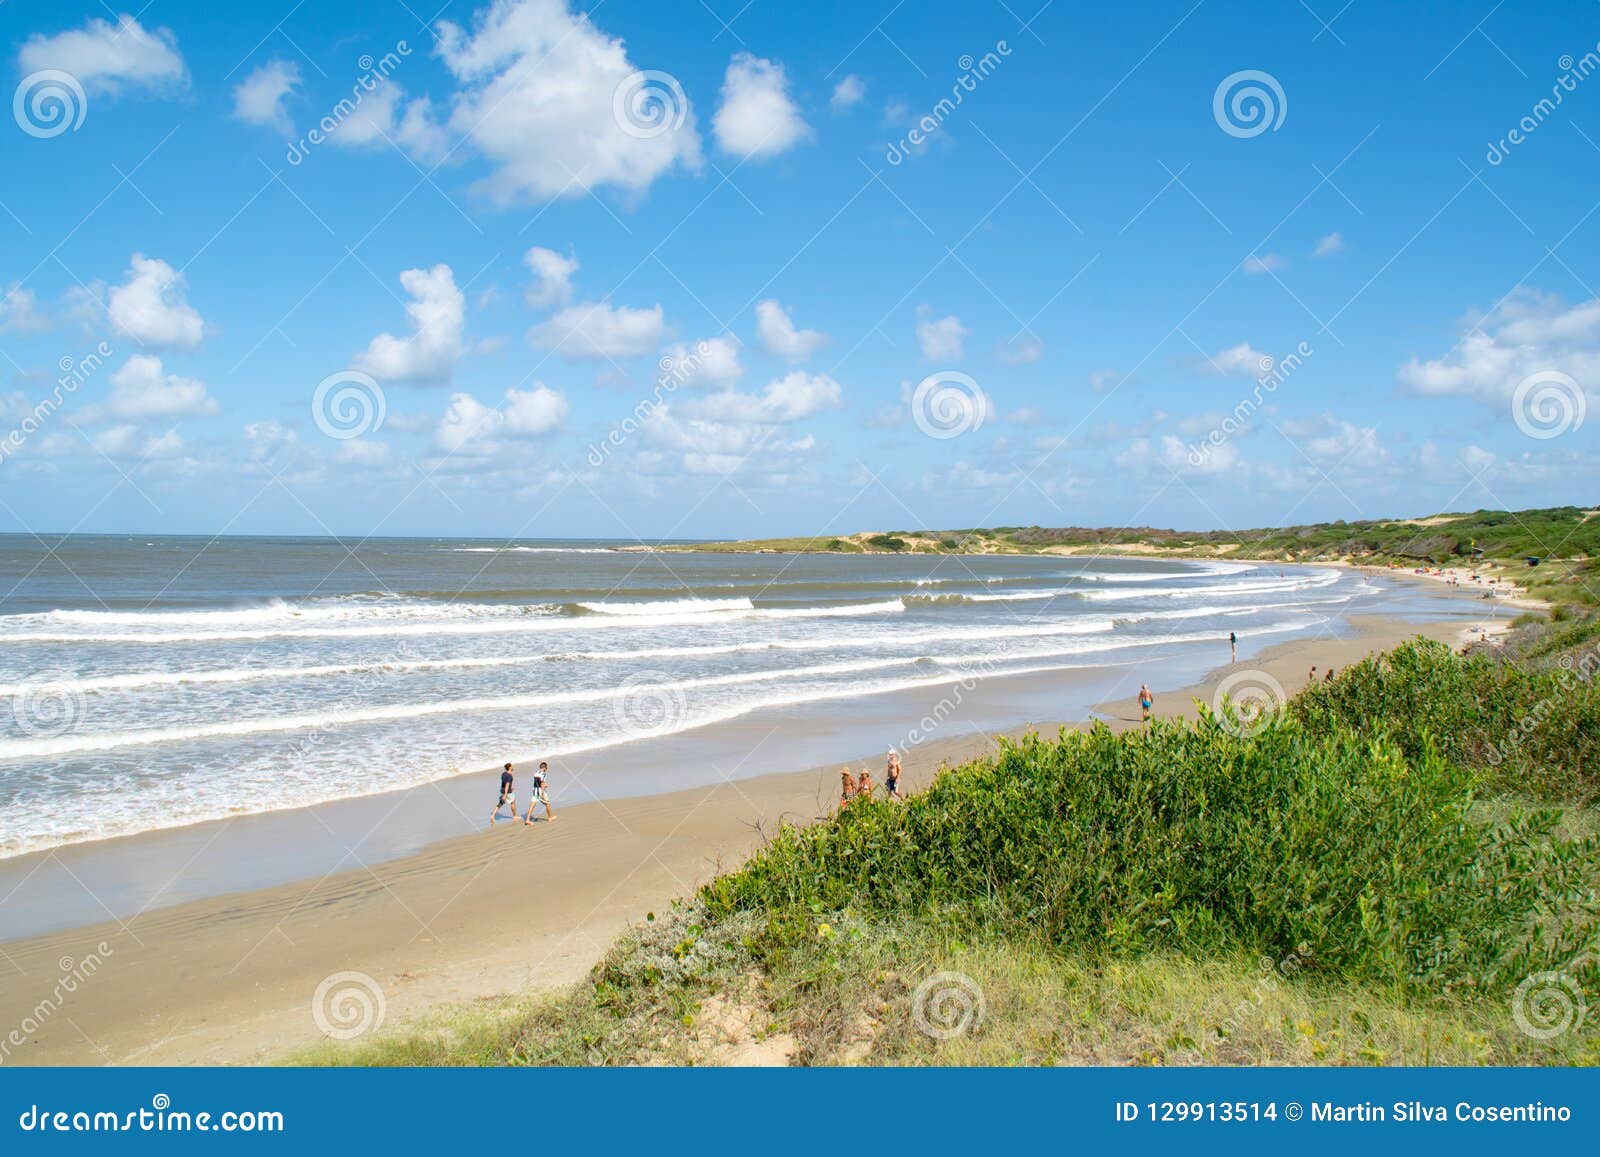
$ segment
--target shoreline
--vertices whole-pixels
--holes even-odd
[[[0,1062],[28,1064],[119,1063],[164,1064],[262,1063],[323,1039],[310,1010],[317,984],[338,972],[363,972],[383,991],[389,1025],[447,1004],[556,988],[581,978],[624,928],[746,858],[780,822],[811,822],[833,808],[840,762],[881,775],[881,754],[691,788],[560,806],[560,824],[477,831],[425,843],[409,855],[329,872],[320,879],[235,891],[5,943],[0,992],[0,1024],[36,1023],[25,1044],[7,1047]],[[1458,645],[1462,620],[1352,615],[1348,637],[1321,635],[1276,642],[1174,687],[1152,679],[1158,716],[1191,714],[1193,697],[1208,701],[1229,670],[1265,670],[1291,694],[1304,683],[1308,664],[1341,667],[1418,634]],[[911,748],[905,758],[906,782],[914,791],[935,774],[941,760],[957,764],[995,751],[996,736],[1086,726],[1096,718],[1117,729],[1138,724],[1130,669],[1101,669],[1087,718],[1039,721],[1008,729],[944,735]],[[40,1020],[36,1011],[69,962],[93,955],[102,962],[60,1010]],[[1045,681],[1023,675],[1008,681],[1026,692]]]

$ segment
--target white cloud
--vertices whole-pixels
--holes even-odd
[[[1592,399],[1600,398],[1595,391],[1600,382],[1600,298],[1569,306],[1556,297],[1519,292],[1470,325],[1456,347],[1437,359],[1421,360],[1412,357],[1398,372],[1401,383],[1416,393],[1429,396],[1467,396],[1498,404],[1510,397],[1518,384],[1531,374],[1553,370],[1573,377]]]
[[[638,356],[659,346],[665,333],[663,309],[659,304],[647,309],[611,306],[604,302],[587,302],[573,305],[529,330],[529,340],[537,347],[551,351],[568,360],[618,359]]]
[[[1336,231],[1319,239],[1311,255],[1315,257],[1324,257],[1340,252],[1345,248],[1345,243],[1340,233]]]
[[[98,432],[91,441],[95,449],[107,457],[122,460],[167,460],[180,457],[186,446],[177,431],[171,430],[159,435],[145,435],[132,425],[120,425]]]
[[[203,319],[184,299],[185,283],[183,277],[164,261],[135,253],[132,258],[126,281],[110,290],[106,305],[110,321],[119,332],[146,345],[158,347],[173,346],[191,348],[200,344],[204,331]]]
[[[769,383],[759,395],[725,391],[695,399],[683,405],[684,412],[693,417],[719,422],[771,424],[791,423],[840,405],[842,392],[840,384],[826,374],[812,375],[797,371]]]
[[[508,390],[500,408],[487,407],[465,392],[454,394],[434,433],[434,443],[439,451],[470,459],[487,458],[509,452],[502,442],[505,437],[536,437],[558,428],[569,413],[569,404],[561,394],[537,382],[531,391]]]
[[[337,460],[360,468],[377,468],[388,464],[393,458],[391,447],[386,443],[363,438],[354,438],[341,441],[336,454]]]
[[[413,330],[405,339],[386,332],[376,336],[352,364],[383,382],[427,381],[448,382],[463,351],[465,298],[455,284],[450,266],[440,263],[429,269],[409,269],[400,275],[401,285],[412,299],[405,308]]]
[[[1241,269],[1248,274],[1259,274],[1266,273],[1283,268],[1287,265],[1287,261],[1281,255],[1274,253],[1269,253],[1262,255],[1250,255],[1241,264]]]
[[[997,352],[1001,360],[1008,365],[1019,365],[1036,363],[1043,358],[1045,350],[1044,343],[1037,337],[1029,333],[1020,333],[999,346]]]
[[[675,343],[664,353],[662,374],[680,385],[727,387],[737,382],[744,372],[739,359],[740,344],[732,337],[719,337],[692,343]]]
[[[847,109],[861,102],[865,96],[865,85],[861,78],[854,74],[848,74],[840,80],[834,89],[830,103],[835,112]]]
[[[1107,368],[1090,374],[1089,383],[1092,391],[1098,394],[1103,393],[1116,386],[1123,380],[1123,376],[1113,369]]]
[[[49,321],[38,305],[37,297],[33,291],[22,287],[19,282],[14,282],[0,290],[0,332],[16,332],[25,333],[40,332],[49,327]]]
[[[132,421],[154,418],[174,418],[215,414],[218,409],[216,401],[208,395],[206,386],[198,380],[165,373],[162,360],[152,355],[138,354],[130,356],[111,376],[112,391],[103,406],[86,408],[85,419],[108,417]]]
[[[1271,357],[1254,348],[1247,342],[1242,342],[1206,358],[1203,367],[1213,373],[1224,375],[1235,375],[1254,378],[1271,372],[1274,363]]]
[[[270,127],[286,135],[292,132],[292,125],[283,102],[302,83],[297,63],[276,59],[268,62],[253,71],[233,89],[234,101],[233,117],[247,122]]]
[[[956,315],[935,319],[930,308],[923,305],[918,311],[919,321],[916,327],[916,333],[923,358],[932,361],[951,361],[960,359],[964,352],[964,340],[969,332]]]
[[[638,70],[626,54],[623,42],[604,34],[585,14],[570,12],[564,0],[497,0],[478,15],[470,31],[450,21],[438,22],[439,56],[461,87],[452,98],[448,123],[452,136],[465,141],[493,167],[477,188],[501,206],[529,200],[580,196],[592,188],[610,185],[637,192],[677,165],[697,170],[702,160],[693,112],[680,85],[656,81],[641,94]]]
[[[329,140],[335,145],[348,148],[399,148],[425,163],[436,164],[445,158],[450,143],[448,133],[439,122],[429,98],[419,97],[407,101],[400,85],[386,79],[369,93],[359,94],[360,102],[329,132]]]
[[[760,340],[768,351],[791,361],[803,361],[826,341],[826,335],[818,331],[797,329],[788,314],[775,298],[758,302],[756,310]]]
[[[1348,421],[1327,416],[1323,420],[1325,431],[1302,444],[1309,457],[1321,463],[1371,469],[1381,464],[1389,457],[1379,442],[1376,427],[1360,427]]]
[[[147,30],[129,15],[120,15],[115,26],[105,19],[92,18],[82,27],[50,36],[36,34],[24,43],[17,57],[22,74],[51,69],[67,72],[88,90],[115,95],[126,86],[148,89],[177,88],[187,80],[186,69],[174,36],[168,29]]]
[[[576,257],[567,257],[547,248],[533,247],[524,254],[524,261],[535,277],[535,282],[526,289],[525,298],[530,307],[541,308],[564,304],[571,300],[572,292],[571,277],[580,268]]]
[[[713,120],[713,128],[719,145],[727,153],[758,160],[782,154],[812,134],[788,92],[788,82],[782,65],[747,53],[737,53],[730,62],[721,92],[722,103]]]

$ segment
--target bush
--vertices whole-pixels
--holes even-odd
[[[893,534],[876,534],[866,539],[867,545],[880,549],[894,551],[900,551],[906,549],[908,545],[905,539]]]
[[[1192,956],[1237,949],[1298,958],[1299,968],[1416,989],[1503,988],[1535,970],[1565,965],[1597,927],[1594,896],[1600,841],[1554,839],[1558,812],[1516,813],[1493,829],[1469,821],[1473,776],[1424,741],[1410,761],[1400,743],[1336,725],[1321,733],[1291,720],[1278,720],[1254,737],[1238,739],[1205,711],[1199,723],[1158,723],[1141,732],[1113,735],[1107,728],[1005,745],[998,759],[949,772],[907,803],[854,804],[834,822],[788,830],[740,871],[713,880],[700,895],[710,918],[766,911],[775,952],[783,952],[785,923],[803,928],[806,913],[845,910],[917,920],[962,935],[1040,938],[1055,949],[1118,956],[1170,950]]]

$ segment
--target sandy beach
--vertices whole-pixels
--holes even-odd
[[[381,989],[389,1026],[448,1002],[482,1000],[565,984],[583,976],[621,930],[747,856],[782,822],[806,823],[829,812],[837,795],[839,762],[740,778],[686,790],[560,806],[558,823],[499,825],[478,831],[429,843],[412,853],[376,862],[350,859],[317,878],[206,897],[0,944],[0,1031],[23,1026],[2,1043],[7,1064],[199,1064],[271,1062],[324,1038],[312,1014],[312,995],[323,980],[340,972],[363,972]],[[1461,620],[1414,623],[1370,616],[1350,618],[1351,633],[1275,644],[1188,685],[1169,686],[1147,672],[1161,716],[1189,714],[1231,670],[1262,669],[1291,693],[1304,683],[1310,667],[1341,667],[1419,633],[1454,644],[1479,632]],[[954,764],[994,750],[993,733],[943,733],[912,748],[904,761],[913,791],[946,762]],[[1099,717],[1118,728],[1138,724],[1132,670],[1103,673]],[[134,877],[153,872],[136,840],[116,841],[122,871]],[[985,692],[1033,706],[1028,679],[986,681]],[[1015,733],[1082,724],[1044,714]],[[882,747],[851,762],[881,775]],[[725,737],[732,746],[753,739],[734,730]]]

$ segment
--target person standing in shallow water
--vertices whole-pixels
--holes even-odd
[[[1138,697],[1142,715],[1142,721],[1149,722],[1153,705],[1153,695],[1147,684],[1141,684]]]
[[[1235,632],[1230,631],[1229,638],[1231,659],[1232,663],[1237,661],[1237,637]]]

